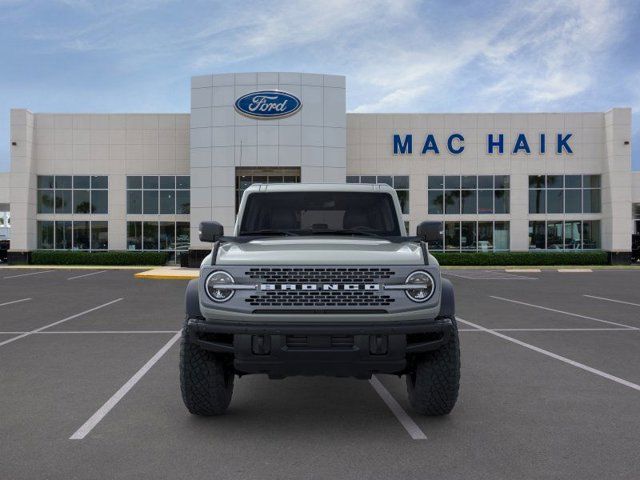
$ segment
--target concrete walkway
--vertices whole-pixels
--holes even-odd
[[[163,267],[160,267],[136,273],[135,278],[167,280],[188,280],[200,277],[199,276],[199,269],[195,268],[183,268],[176,266],[167,266]]]

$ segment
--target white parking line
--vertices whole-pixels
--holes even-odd
[[[27,276],[36,275],[40,274],[53,272],[55,270],[47,270],[43,271],[33,272],[21,274],[3,277],[5,279],[9,279]]]
[[[462,278],[472,280],[538,280],[538,277],[530,277],[503,272],[495,271],[472,271],[465,271],[466,275],[458,273],[453,273],[450,271],[442,271],[442,275]]]
[[[19,303],[31,300],[31,298],[23,298],[25,299],[21,299],[7,302],[3,303],[0,304],[0,307],[17,303]]]
[[[495,296],[490,296],[490,298],[531,307],[562,314],[594,321],[618,326],[621,327],[625,327],[629,329],[635,329],[635,327],[628,325],[587,316],[565,311],[555,309],[538,305],[528,303],[516,300]]]
[[[22,334],[4,341],[0,343],[0,347],[25,337],[34,334],[42,332],[44,330],[67,321],[74,319],[97,310],[113,304],[122,300],[124,298],[119,298],[109,302],[79,313],[63,319],[52,323],[31,331],[26,332]]]
[[[72,280],[86,277],[99,274],[104,273],[107,271],[105,270],[101,271],[93,272],[86,274],[80,275],[68,278],[67,280]]]
[[[174,334],[180,332],[175,330],[101,330],[99,331],[49,331],[37,332],[37,334]]]
[[[182,335],[178,332],[148,361],[110,398],[71,436],[69,440],[80,440],[85,438],[91,431],[117,404],[154,365],[173,345]]]
[[[640,328],[633,327],[631,328],[624,327],[616,328],[609,328],[603,327],[605,328],[496,328],[491,330],[500,332],[501,331],[526,332],[595,332],[602,331],[606,332],[615,331],[640,331]],[[482,330],[474,329],[459,329],[460,332],[482,332]]]
[[[427,438],[425,434],[398,403],[390,393],[382,384],[374,374],[369,381],[372,386],[401,424],[409,434],[413,440],[426,440]]]
[[[0,331],[0,334],[4,335],[13,334],[19,334],[30,333],[35,335],[46,334],[170,334],[168,333],[174,334],[180,332],[175,330],[101,330],[95,331],[45,331],[35,332],[13,331]]]
[[[640,307],[640,304],[631,302],[624,301],[613,299],[585,294],[585,295],[582,296],[586,297],[601,300],[617,303],[629,305],[636,306]]]
[[[589,372],[604,378],[636,390],[640,392],[640,385],[631,382],[578,362],[524,342],[491,329],[486,328],[482,326],[465,320],[457,316],[457,321],[461,322],[472,327],[480,329],[485,332],[534,351],[571,365],[575,367]]]

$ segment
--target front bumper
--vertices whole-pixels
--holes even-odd
[[[294,375],[321,375],[347,377],[369,378],[373,373],[402,373],[406,371],[410,355],[437,349],[448,341],[454,330],[453,322],[446,317],[433,320],[394,322],[379,322],[367,325],[354,322],[302,324],[298,322],[238,323],[189,319],[186,326],[185,333],[190,341],[207,350],[231,356],[237,374],[264,373],[273,378],[281,378]]]

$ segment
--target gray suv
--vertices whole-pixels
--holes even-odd
[[[223,227],[215,221],[200,224],[200,241],[213,243],[212,252],[202,261],[199,278],[191,281],[186,290],[186,319],[182,334],[180,373],[182,397],[189,412],[199,415],[223,414],[231,400],[235,376],[260,373],[276,379],[296,375],[322,375],[368,379],[374,374],[405,375],[410,403],[416,411],[428,415],[448,415],[457,400],[460,371],[459,341],[455,317],[452,283],[441,278],[439,264],[428,251],[428,243],[441,240],[441,222],[420,223],[415,238],[406,235],[397,194],[387,185],[325,184],[262,184],[249,187],[243,194],[233,236],[224,236]]]

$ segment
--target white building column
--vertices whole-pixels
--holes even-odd
[[[627,253],[631,251],[632,225],[629,221],[632,215],[631,209],[632,201],[631,144],[631,108],[614,108],[605,114],[605,160],[602,177],[602,246],[604,250],[615,253]]]
[[[25,109],[12,109],[10,115],[11,128],[10,133],[10,151],[11,163],[10,186],[10,205],[12,221],[11,240],[11,252],[19,253],[35,249],[37,244],[36,231],[36,179],[33,140],[34,119],[32,113]]]
[[[528,188],[528,174],[512,174],[510,176],[510,212],[511,216],[510,225],[510,251],[529,251],[528,221],[528,199],[529,195]]]

